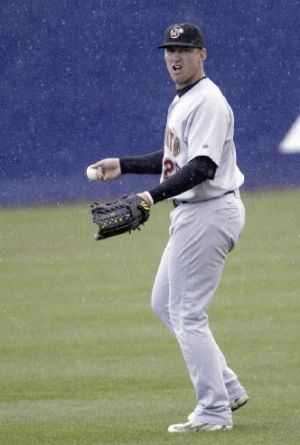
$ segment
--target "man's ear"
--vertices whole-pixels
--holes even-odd
[[[202,61],[205,61],[207,57],[207,52],[205,48],[203,48],[200,50],[200,54]]]

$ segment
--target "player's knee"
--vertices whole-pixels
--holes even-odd
[[[153,298],[151,304],[153,312],[163,321],[167,318],[169,318],[168,312],[168,308],[159,301],[159,299]]]
[[[156,299],[152,298],[151,305],[152,309],[155,314],[161,318],[162,308],[161,304],[159,304],[159,303]]]
[[[191,334],[196,332],[200,336],[206,336],[209,325],[208,320],[207,314],[203,311],[199,311],[198,313],[192,312],[182,312],[178,311],[174,313],[170,312],[170,318],[174,326],[180,327],[181,331],[185,333],[189,333]]]

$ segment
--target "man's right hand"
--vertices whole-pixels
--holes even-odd
[[[110,181],[116,179],[122,175],[121,171],[120,162],[119,158],[106,158],[99,161],[97,162],[90,167],[97,169],[99,167],[100,167],[98,177],[100,180],[105,182]]]

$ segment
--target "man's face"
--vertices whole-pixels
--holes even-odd
[[[176,46],[165,48],[165,59],[168,70],[173,81],[174,81],[178,90],[195,82],[199,79],[204,76],[203,62],[206,58],[206,50],[204,49]]]

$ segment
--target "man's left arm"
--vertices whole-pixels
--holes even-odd
[[[198,185],[207,179],[213,180],[217,167],[217,165],[208,156],[198,156],[194,158],[178,171],[163,182],[147,192],[139,193],[140,196],[147,200],[150,205],[166,199],[180,194]]]

